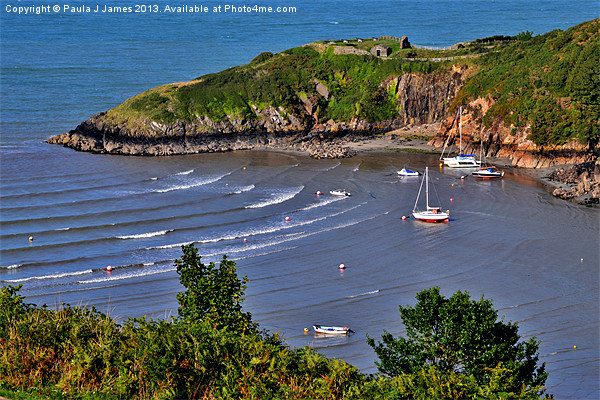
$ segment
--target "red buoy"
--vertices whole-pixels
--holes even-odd
[[[290,221],[290,217],[286,217],[285,219],[286,223],[288,221]]]
[[[110,272],[111,270],[112,272],[113,267],[109,265],[109,266],[106,267],[106,270]]]
[[[345,269],[346,268],[344,264],[343,263],[339,265],[339,269]]]

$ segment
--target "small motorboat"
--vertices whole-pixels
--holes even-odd
[[[335,190],[331,190],[330,193],[331,195],[338,196],[348,196],[352,195],[348,192],[342,189],[337,189]]]
[[[478,170],[471,173],[472,176],[477,178],[486,179],[500,179],[504,176],[504,171],[501,170],[494,166],[485,166],[487,167],[483,167]]]
[[[417,171],[414,171],[404,168],[399,171],[397,171],[398,175],[403,176],[418,176],[421,174]]]
[[[346,327],[329,326],[325,326],[316,324],[312,326],[315,331],[315,333],[322,334],[334,334],[343,335],[343,334],[347,335],[355,332],[352,331],[352,330]]]

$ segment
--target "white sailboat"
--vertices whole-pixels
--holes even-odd
[[[477,168],[481,166],[481,161],[476,159],[476,155],[472,154],[462,154],[462,106],[459,109],[459,121],[458,125],[459,135],[459,154],[454,157],[443,157],[446,146],[450,138],[450,134],[442,152],[441,158],[446,166],[453,168]]]
[[[480,158],[484,165],[477,170],[471,173],[472,177],[483,179],[501,179],[504,175],[504,171],[503,171],[492,165],[488,165],[485,157],[483,153],[483,143],[481,143]]]
[[[429,176],[428,167],[426,167],[424,176],[422,180],[412,213],[415,218],[423,221],[430,222],[449,222],[449,212],[442,212],[440,206],[434,207],[429,205]],[[418,209],[418,204],[424,181],[425,185],[426,208],[423,212]]]

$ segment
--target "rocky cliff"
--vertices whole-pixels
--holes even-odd
[[[477,116],[485,115],[493,104],[493,100],[489,98],[484,99],[479,98],[468,103],[464,109],[461,118],[457,119],[456,114],[445,118],[439,133],[428,143],[442,150],[449,136],[454,146],[454,151],[458,151],[459,140],[458,123],[462,120],[462,153],[479,155],[482,150],[485,157],[509,158],[513,166],[527,168],[545,168],[560,165],[585,163],[597,160],[600,149],[597,145],[591,148],[588,144],[581,144],[578,140],[573,140],[561,145],[538,145],[529,138],[531,132],[529,125],[523,128],[507,125],[500,119],[494,120],[491,126],[485,126]]]
[[[509,158],[516,167],[537,168],[594,161],[600,152],[600,67],[597,61],[600,56],[600,18],[563,31],[556,30],[540,36],[517,39],[486,49],[487,55],[481,56],[481,48],[458,50],[454,53],[435,54],[415,49],[397,49],[388,57],[375,57],[369,51],[383,41],[360,41],[334,44],[321,42],[287,50],[278,54],[262,53],[248,64],[198,78],[189,82],[167,85],[149,90],[104,113],[97,114],[71,131],[54,137],[47,141],[80,150],[114,154],[165,155],[237,150],[262,147],[308,151],[313,157],[344,157],[352,154],[343,147],[344,140],[365,138],[409,125],[441,123],[442,128],[430,144],[441,150],[450,133],[456,135],[455,112],[461,106],[463,152],[479,154],[481,148],[487,157]],[[390,49],[398,44],[389,42]]]
[[[353,154],[343,146],[343,141],[365,138],[399,128],[408,124],[426,124],[440,121],[448,113],[447,105],[456,95],[469,73],[468,68],[456,67],[449,70],[438,71],[432,74],[412,73],[389,77],[380,84],[379,90],[393,93],[399,111],[395,117],[384,121],[371,122],[357,117],[347,121],[330,120],[319,122],[318,113],[319,105],[330,96],[327,88],[319,81],[312,82],[313,91],[300,97],[294,107],[251,106],[251,115],[243,117],[230,115],[217,122],[206,116],[196,116],[193,121],[160,122],[147,118],[140,121],[133,121],[108,112],[98,114],[83,122],[72,131],[49,138],[48,143],[58,144],[78,150],[101,153],[136,155],[168,155],[266,148],[308,151],[315,158],[337,158]]]

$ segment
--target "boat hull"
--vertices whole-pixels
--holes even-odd
[[[504,176],[504,172],[493,168],[483,168],[479,170],[472,173],[471,174],[473,177],[483,179],[500,179]]]
[[[449,214],[444,212],[423,211],[419,212],[415,211],[417,212],[413,212],[413,217],[421,221],[428,222],[449,222]]]
[[[346,190],[333,190],[329,192],[331,193],[330,194],[334,196],[348,196],[352,195],[350,193],[345,191]]]
[[[474,156],[468,155],[470,156],[458,156],[451,158],[444,158],[444,164],[451,168],[479,168],[481,165],[481,161],[477,160]]]
[[[403,176],[419,176],[419,172],[415,171],[407,170],[408,169],[403,169],[399,171],[397,171],[398,175]]]
[[[315,330],[315,333],[322,334],[344,335],[346,335],[352,332],[351,330],[346,327],[326,326],[317,325],[313,325],[313,329]]]

